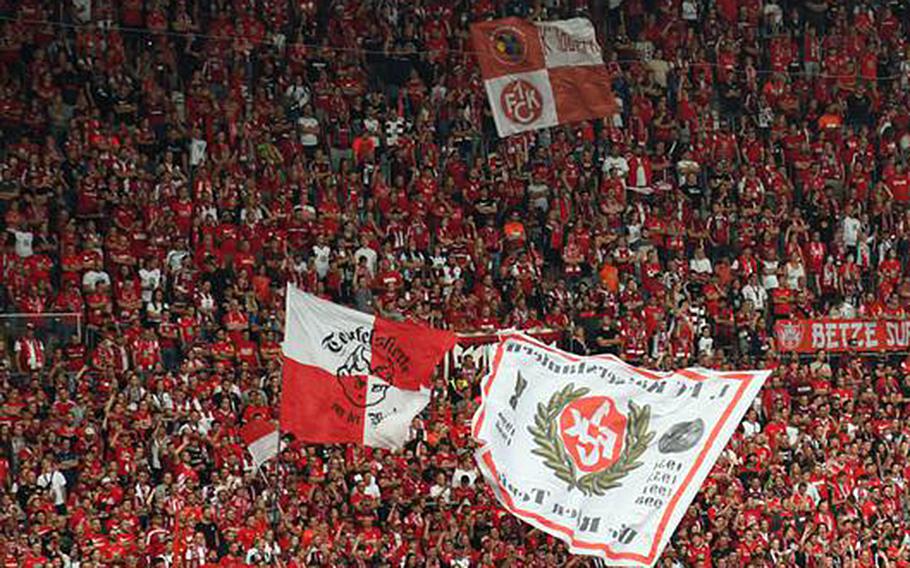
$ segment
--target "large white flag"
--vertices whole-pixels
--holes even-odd
[[[613,356],[579,357],[547,346],[532,338],[517,334],[502,334],[490,373],[484,379],[482,404],[474,416],[473,433],[480,447],[477,453],[478,465],[505,508],[530,524],[565,541],[574,553],[598,556],[617,566],[653,566],[770,371],[719,372],[700,368],[658,373],[636,368]]]

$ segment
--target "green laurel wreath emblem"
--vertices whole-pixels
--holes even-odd
[[[589,393],[589,389],[585,387],[575,388],[574,383],[569,383],[562,389],[554,393],[547,404],[539,403],[533,426],[529,426],[528,430],[537,446],[531,453],[542,458],[545,466],[552,470],[557,478],[567,483],[570,491],[576,487],[586,496],[603,496],[608,490],[622,486],[620,480],[643,464],[638,460],[655,437],[655,431],[649,431],[650,415],[650,406],[640,407],[630,400],[626,432],[622,453],[617,461],[611,466],[601,471],[590,473],[579,477],[574,464],[557,431],[557,419],[565,407],[575,400]]]

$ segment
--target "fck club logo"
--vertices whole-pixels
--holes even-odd
[[[611,467],[620,457],[627,419],[616,408],[612,399],[602,396],[592,396],[578,399],[569,404],[561,413],[559,421],[561,439],[577,469],[586,473],[596,472]]]
[[[608,491],[622,486],[622,481],[629,473],[642,465],[641,457],[654,440],[655,432],[650,429],[650,406],[640,406],[630,399],[627,412],[621,412],[612,398],[606,396],[590,395],[590,389],[570,383],[552,394],[547,403],[540,403],[532,425],[527,428],[535,444],[532,453],[543,459],[543,464],[559,479],[568,485],[569,490],[578,489],[585,495],[604,495]],[[518,387],[522,379],[519,374]]]
[[[541,117],[543,110],[543,97],[539,90],[531,83],[522,79],[516,79],[505,86],[500,96],[500,105],[504,115],[513,122],[523,125],[531,124]]]
[[[798,348],[802,344],[803,328],[802,324],[794,322],[785,321],[779,323],[776,330],[776,334],[778,342],[781,348],[785,350],[793,350]]]

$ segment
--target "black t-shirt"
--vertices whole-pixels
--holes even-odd
[[[599,345],[601,341],[612,341],[619,338],[619,331],[612,326],[608,328],[601,328],[596,335],[594,345],[590,347],[596,352],[617,355],[619,354],[619,345],[617,344],[603,346]]]
[[[29,499],[39,491],[35,485],[23,484],[19,486],[16,495],[17,501],[22,509],[26,510]]]
[[[57,83],[61,88],[63,101],[67,104],[71,106],[76,104],[80,87],[84,83],[84,78],[78,73],[74,71],[66,71],[57,75]]]
[[[213,522],[200,522],[195,525],[195,530],[202,533],[205,539],[207,547],[210,549],[216,549],[220,541],[218,537],[219,533],[218,527]]]
[[[865,94],[853,93],[847,98],[848,115],[851,120],[865,124],[870,122],[870,118],[869,112],[871,104],[869,99]]]
[[[590,352],[589,347],[584,344],[578,337],[573,336],[569,340],[566,347],[568,351],[574,354],[579,355],[588,355]]]
[[[735,112],[742,106],[742,92],[736,82],[722,84],[719,88],[721,106],[725,112]]]
[[[691,199],[696,200],[700,200],[704,193],[702,186],[697,181],[693,183],[687,182],[682,185],[681,189],[685,195]]]

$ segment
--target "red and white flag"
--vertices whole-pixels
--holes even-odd
[[[611,116],[616,108],[610,76],[604,64],[593,26],[588,19],[580,18],[547,22],[531,22],[518,18],[506,18],[472,24],[471,33],[499,136],[504,137],[520,132],[574,122]]]
[[[504,509],[540,530],[564,541],[573,554],[600,556],[610,566],[654,566],[682,518],[771,372],[767,370],[720,371],[694,367],[661,373],[638,368],[610,355],[581,357],[554,348],[520,333],[503,332],[488,375],[482,381],[482,401],[474,416],[472,432],[479,448],[475,455],[479,469]]]
[[[240,436],[252,457],[257,467],[261,465],[278,454],[279,440],[279,433],[274,424],[261,419],[254,419],[240,428]]]
[[[430,401],[430,383],[435,367],[456,341],[453,333],[410,323],[391,321],[331,303],[289,285],[286,300],[285,338],[283,345],[283,380],[280,413],[281,430],[295,435],[299,440],[316,443],[358,443],[369,446],[393,449],[402,447],[407,440],[412,420]]]

